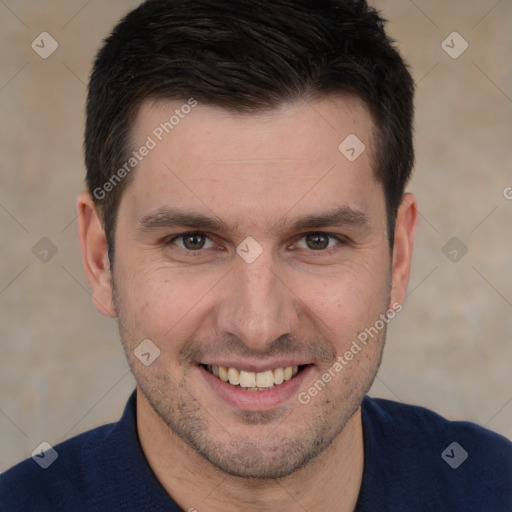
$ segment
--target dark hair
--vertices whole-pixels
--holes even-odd
[[[375,176],[382,183],[386,200],[389,239],[392,246],[396,215],[413,165],[412,125],[414,85],[406,66],[384,30],[385,20],[362,0],[147,0],[123,19],[105,41],[97,56],[89,84],[85,138],[85,155],[88,188],[100,209],[111,254],[114,249],[114,234],[117,212],[122,192],[133,173],[119,171],[132,152],[130,134],[141,103],[148,99],[194,100],[236,112],[255,113],[273,109],[284,103],[300,99],[312,99],[335,93],[352,94],[364,101],[374,120]]]

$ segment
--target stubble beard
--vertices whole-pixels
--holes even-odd
[[[222,419],[215,417],[215,410],[207,410],[189,390],[186,367],[178,381],[161,365],[154,363],[147,368],[136,360],[133,351],[137,345],[129,325],[129,316],[125,316],[121,299],[113,285],[115,306],[122,344],[133,375],[139,389],[158,417],[172,435],[176,436],[201,457],[223,473],[247,479],[276,479],[285,477],[300,470],[326,450],[343,430],[350,419],[358,409],[364,397],[372,385],[380,365],[386,330],[380,332],[371,355],[365,354],[370,361],[362,378],[346,377],[346,368],[320,393],[307,406],[294,401],[284,409],[269,411],[239,411],[236,415],[236,426],[222,425]],[[334,363],[334,359],[319,374],[319,378]],[[332,393],[336,389],[341,390],[336,394]]]

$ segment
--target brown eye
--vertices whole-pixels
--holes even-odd
[[[314,250],[323,250],[329,248],[330,238],[327,234],[319,233],[312,233],[305,236],[305,241],[308,248]]]
[[[183,245],[189,250],[198,250],[203,248],[205,244],[206,240],[205,236],[201,234],[191,234],[183,236]]]
[[[210,238],[205,234],[197,232],[193,232],[191,233],[187,233],[176,237],[169,243],[171,243],[189,251],[198,251],[202,249],[208,249],[214,247],[214,244]]]

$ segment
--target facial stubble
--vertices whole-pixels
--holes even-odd
[[[364,371],[360,373],[354,364],[348,366],[306,405],[294,400],[272,411],[235,411],[224,417],[219,417],[218,412],[211,406],[201,403],[191,390],[191,365],[182,361],[176,376],[166,367],[165,344],[160,343],[161,356],[150,366],[144,366],[134,355],[134,350],[140,342],[136,327],[130,324],[132,317],[125,309],[113,275],[112,280],[113,296],[121,339],[127,359],[140,391],[153,410],[161,425],[172,436],[180,440],[185,450],[190,449],[223,473],[238,477],[257,479],[274,479],[286,477],[298,471],[319,457],[338,437],[359,407],[365,395],[371,387],[380,365],[386,332],[386,327],[372,341],[372,347],[368,346],[358,355]],[[335,362],[336,356],[333,352],[330,362],[326,360],[318,370],[319,379]],[[187,347],[182,352],[194,352],[193,348]]]

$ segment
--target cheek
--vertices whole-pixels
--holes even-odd
[[[191,326],[197,325],[197,318],[203,314],[219,281],[223,275],[199,275],[188,272],[161,267],[154,267],[143,271],[120,273],[116,278],[116,287],[120,300],[122,320],[125,327],[125,332],[129,333],[130,338],[148,338],[164,347],[169,345],[168,340],[186,337],[192,335]]]
[[[321,276],[297,277],[296,289],[300,289],[301,301],[307,309],[311,318],[316,322],[316,328],[322,332],[326,339],[331,340],[337,352],[341,351],[347,343],[356,338],[359,333],[374,324],[381,314],[386,312],[389,298],[388,269],[385,265],[370,265],[350,263],[327,275]]]

